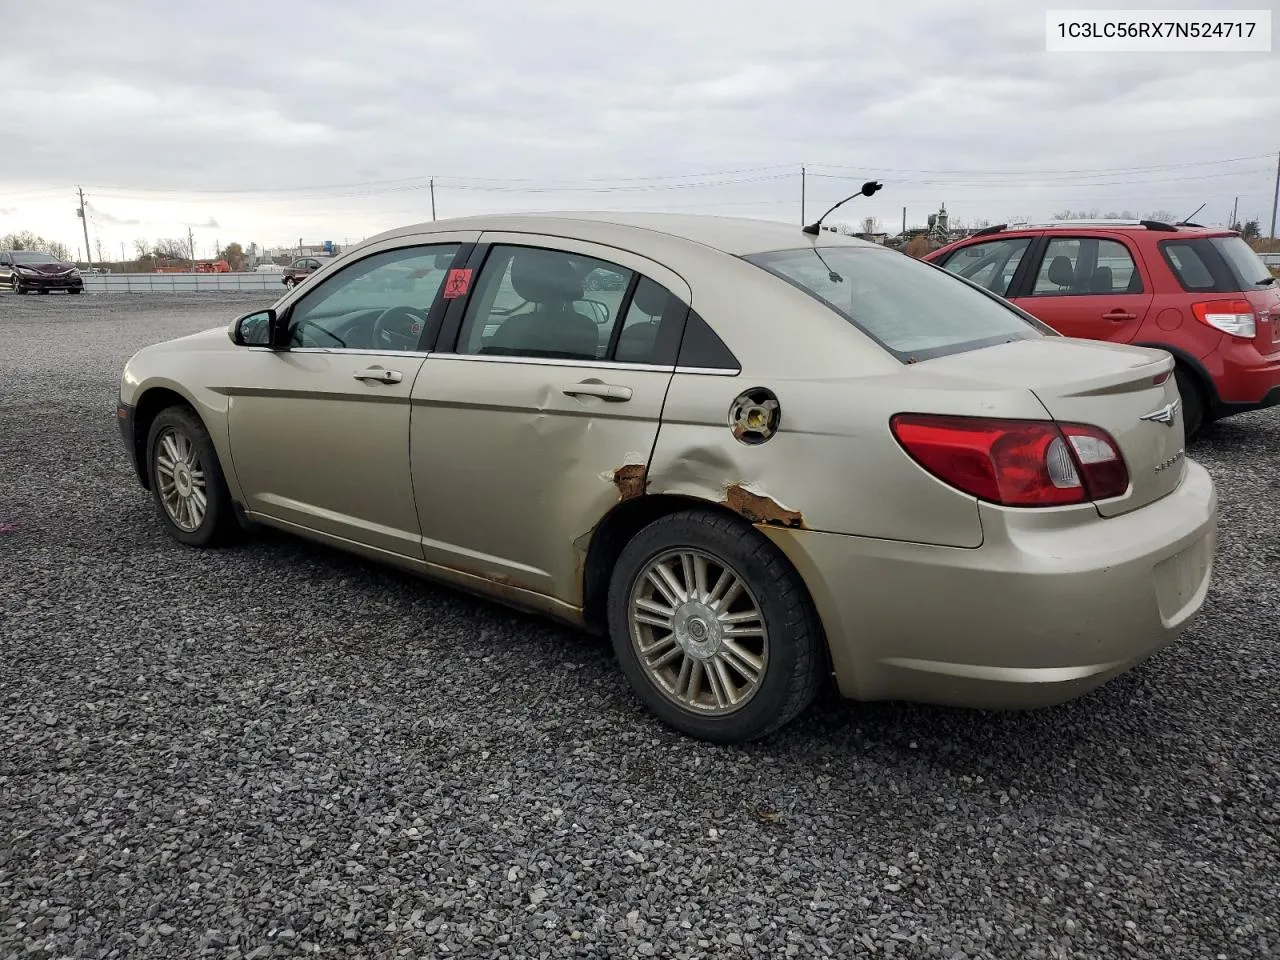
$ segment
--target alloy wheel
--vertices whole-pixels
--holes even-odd
[[[759,602],[742,577],[723,561],[699,550],[683,548],[663,553],[648,563],[634,582],[628,603],[630,639],[642,669],[658,690],[685,710],[714,717],[734,712],[746,704],[757,692],[768,668],[769,638]]]
[[[158,437],[155,444],[155,467],[161,502],[170,520],[181,530],[192,534],[202,525],[208,508],[208,496],[205,473],[196,446],[188,435],[175,427],[167,427]]]

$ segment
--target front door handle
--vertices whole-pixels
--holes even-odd
[[[631,388],[625,386],[609,384],[598,381],[585,381],[579,383],[567,385],[561,389],[564,394],[570,396],[594,396],[610,402],[623,402],[628,401],[632,398],[633,392]]]
[[[1136,314],[1120,309],[1116,309],[1102,315],[1101,318],[1117,322],[1122,322],[1137,319]]]
[[[386,384],[399,383],[403,378],[401,372],[380,368],[371,368],[358,371],[353,375],[355,379],[365,381],[374,381]]]

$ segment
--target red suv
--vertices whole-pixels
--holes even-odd
[[[1172,225],[1153,221],[1088,223],[1063,221],[1043,226],[994,226],[936,250],[923,258],[1004,297],[1064,335],[1161,348],[1174,355],[1186,436],[1193,436],[1204,425],[1221,417],[1280,404],[1280,287],[1263,262],[1236,232],[1187,224]]]

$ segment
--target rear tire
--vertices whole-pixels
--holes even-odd
[[[791,721],[810,705],[828,674],[828,656],[820,624],[803,581],[778,548],[752,526],[736,518],[702,510],[688,510],[663,517],[639,532],[624,548],[612,572],[608,596],[608,627],[619,664],[634,692],[659,719],[688,736],[719,743],[739,743],[763,737]]]
[[[41,295],[46,295],[50,292],[48,288],[42,288],[37,292]]]
[[[187,407],[173,406],[159,412],[150,426],[147,443],[147,470],[154,501],[167,532],[180,543],[201,547],[212,546],[227,541],[238,528],[226,482],[208,432],[197,415]]]
[[[1182,404],[1185,437],[1188,441],[1199,435],[1203,428],[1205,404],[1202,389],[1193,374],[1180,365],[1175,368],[1175,378]]]

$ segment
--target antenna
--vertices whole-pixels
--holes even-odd
[[[1193,217],[1203,209],[1206,204],[1202,203],[1192,214],[1181,220],[1177,222],[1180,224],[1189,224],[1192,217]]]
[[[869,197],[882,188],[882,184],[875,181],[869,181],[863,184],[860,191],[845,198],[828,209],[817,221],[802,228],[804,233],[817,236],[820,232],[822,223],[829,214],[842,205],[857,196],[865,196]]]

